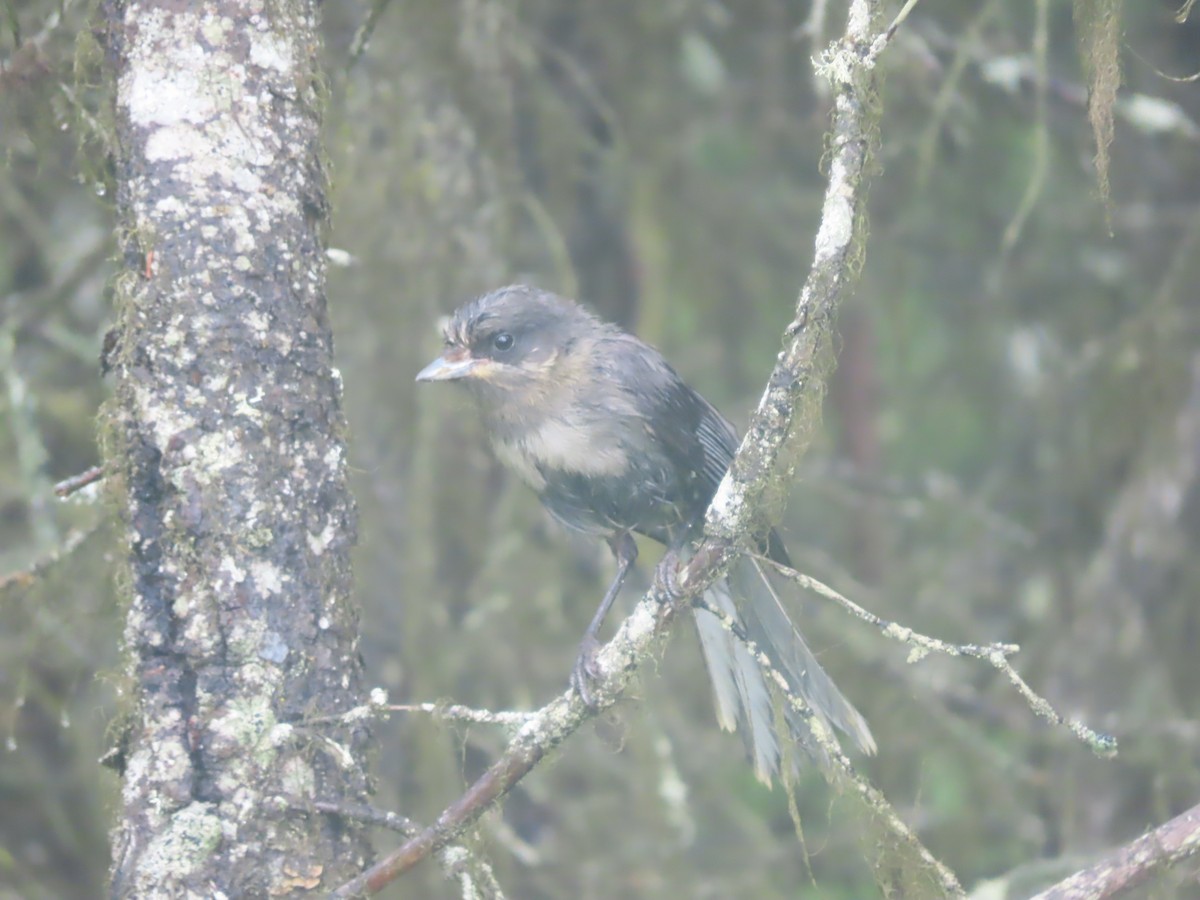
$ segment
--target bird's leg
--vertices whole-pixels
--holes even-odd
[[[598,633],[629,572],[637,558],[638,552],[636,544],[629,532],[620,532],[609,539],[608,543],[617,559],[617,572],[595,613],[581,643],[578,657],[571,674],[571,684],[589,708],[597,706],[588,684],[599,675],[595,668],[595,656],[599,646]]]

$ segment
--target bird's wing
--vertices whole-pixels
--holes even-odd
[[[632,335],[619,333],[609,336],[611,353],[600,357],[611,361],[611,368],[601,372],[602,377],[625,385],[636,406],[645,405],[643,416],[660,452],[677,477],[673,501],[679,506],[685,521],[697,525],[713,497],[733,458],[740,439],[733,427],[706,399],[684,382],[659,352]],[[759,546],[761,551],[780,564],[790,564],[780,536],[773,528]]]
[[[617,349],[623,363],[618,367],[619,376],[628,380],[628,389],[645,406],[644,417],[660,451],[675,471],[692,483],[695,496],[687,498],[690,513],[702,512],[713,495],[731,460],[737,445],[737,436],[732,427],[710,403],[683,381],[657,350],[628,335],[621,335]]]
[[[684,413],[684,417],[693,424],[682,437],[673,429],[662,429],[659,438],[670,456],[682,459],[696,459],[695,450],[699,449],[703,463],[691,470],[696,472],[696,494],[689,509],[690,517],[697,519],[704,514],[728,468],[738,447],[738,437],[730,423],[704,398],[676,376],[669,403]],[[785,546],[777,531],[773,527],[759,543],[759,550],[782,565],[791,565]]]

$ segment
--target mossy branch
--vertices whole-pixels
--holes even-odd
[[[785,343],[746,436],[707,514],[707,535],[676,579],[675,590],[668,589],[661,576],[597,657],[596,706],[589,710],[571,690],[531,715],[496,762],[430,825],[354,880],[339,887],[331,896],[345,898],[377,892],[423,859],[456,839],[519,781],[586,722],[619,701],[644,662],[656,655],[677,615],[710,584],[723,577],[743,546],[768,520],[766,504],[787,478],[790,452],[811,431],[818,412],[836,308],[856,281],[863,246],[865,198],[870,152],[876,125],[874,66],[893,29],[881,31],[875,25],[880,4],[874,0],[852,0],[845,36],[825,53],[818,68],[834,85],[834,114],[828,166],[829,176],[812,265],[798,301],[795,317],[784,333]],[[949,876],[940,879],[947,895],[961,892],[952,874],[938,865]],[[906,828],[901,842],[909,846],[917,839]]]

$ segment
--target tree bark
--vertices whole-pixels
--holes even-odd
[[[346,482],[343,414],[324,294],[325,182],[319,147],[320,105],[316,3],[311,0],[223,0],[193,5],[154,0],[114,0],[105,7],[108,58],[116,73],[117,183],[123,270],[116,280],[117,324],[107,357],[117,384],[104,420],[107,456],[128,525],[127,683],[133,705],[119,762],[124,779],[111,873],[114,896],[279,896],[339,881],[364,865],[367,849],[362,831],[341,820],[296,810],[310,800],[362,802],[367,789],[362,723],[315,727],[302,721],[347,710],[360,700],[362,676],[349,559],[356,517]]]
[[[1032,900],[1102,900],[1122,894],[1142,884],[1152,876],[1195,856],[1200,850],[1200,806],[1196,806],[1105,856],[1094,864],[1037,894]]]

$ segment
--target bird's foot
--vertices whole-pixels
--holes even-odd
[[[571,672],[570,681],[571,686],[579,695],[584,704],[591,710],[595,710],[598,704],[592,688],[602,674],[598,666],[596,658],[600,645],[596,637],[589,634],[585,636],[580,645],[579,654]]]
[[[673,550],[668,550],[656,566],[655,573],[656,582],[660,584],[668,599],[674,604],[677,604],[685,597],[683,587],[679,580],[679,557]]]

